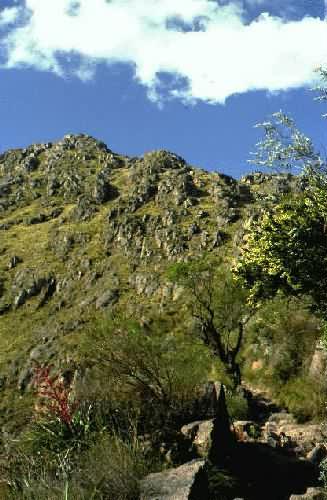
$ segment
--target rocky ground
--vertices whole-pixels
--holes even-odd
[[[246,421],[237,421],[232,424],[231,431],[236,438],[233,451],[225,449],[224,454],[232,456],[225,464],[220,464],[215,472],[220,471],[229,479],[231,485],[229,493],[219,485],[210,490],[207,485],[212,479],[212,465],[210,461],[213,447],[221,447],[221,442],[214,442],[213,428],[218,419],[202,420],[186,425],[181,430],[182,434],[191,439],[199,457],[178,467],[150,475],[142,481],[142,500],[213,500],[217,499],[240,500],[320,500],[325,499],[325,494],[318,481],[319,472],[318,467],[320,463],[327,455],[325,443],[327,430],[320,424],[298,424],[292,414],[275,406],[263,393],[252,388],[251,392],[246,388],[253,419]],[[226,425],[220,421],[219,426]]]

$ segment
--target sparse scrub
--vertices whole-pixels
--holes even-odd
[[[127,411],[139,415],[139,422],[144,429],[151,428],[159,424],[170,425],[175,421],[176,426],[190,413],[199,388],[208,380],[212,365],[212,357],[210,351],[199,341],[179,331],[178,326],[174,321],[161,318],[154,318],[142,324],[138,322],[112,317],[97,326],[96,331],[89,335],[87,339],[92,339],[93,345],[89,344],[89,353],[95,356],[96,364],[102,373],[106,374],[107,381],[105,390],[109,392],[113,407],[116,403],[116,412]],[[101,377],[100,371],[95,377]]]

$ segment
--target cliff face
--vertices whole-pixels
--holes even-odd
[[[177,304],[181,290],[168,281],[165,272],[169,264],[210,252],[222,253],[229,260],[235,256],[247,223],[263,206],[275,203],[286,193],[302,190],[301,181],[293,176],[257,174],[248,175],[239,181],[225,175],[194,168],[177,155],[164,151],[151,152],[140,158],[131,158],[113,153],[102,143],[86,135],[68,136],[58,143],[34,145],[26,149],[9,151],[0,156],[0,378],[2,395],[0,411],[7,420],[16,405],[12,402],[23,393],[30,380],[32,361],[46,362],[78,359],[79,335],[100,315],[118,305],[140,316],[154,305],[162,311]]]

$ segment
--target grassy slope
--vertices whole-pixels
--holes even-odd
[[[90,324],[113,307],[112,302],[103,308],[96,302],[109,290],[118,290],[119,304],[134,313],[140,314],[153,306],[178,310],[178,301],[174,301],[175,291],[165,278],[165,270],[170,263],[208,252],[220,252],[229,260],[236,256],[245,220],[265,203],[274,202],[282,195],[275,177],[269,176],[262,182],[256,179],[250,184],[241,184],[217,173],[211,173],[188,166],[179,158],[165,152],[155,152],[137,160],[116,155],[92,138],[80,136],[67,138],[49,148],[34,146],[24,151],[9,152],[0,158],[0,186],[10,183],[1,199],[0,230],[0,308],[8,305],[10,309],[0,316],[0,370],[1,382],[0,417],[11,427],[24,420],[31,403],[31,396],[23,387],[33,360],[63,365],[81,359],[81,338],[88,333]],[[25,301],[23,305],[15,307],[15,299],[22,290],[30,290],[38,278],[55,277],[56,292],[42,304],[46,286]],[[104,182],[111,186],[113,194],[98,201],[95,194],[96,186]],[[26,167],[26,161],[33,154],[36,160],[31,172]],[[15,268],[9,269],[8,264],[15,255],[21,260]],[[292,188],[297,182],[283,179]],[[41,214],[44,222],[32,223]],[[197,227],[192,233],[190,226],[196,223]]]

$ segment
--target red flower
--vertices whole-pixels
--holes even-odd
[[[77,407],[77,403],[71,403],[70,399],[71,387],[66,385],[64,381],[60,375],[49,375],[52,369],[52,365],[44,366],[37,365],[34,369],[33,385],[36,389],[38,397],[42,399],[44,404],[43,409],[49,414],[58,418],[61,422],[65,424],[71,429],[72,421]]]

